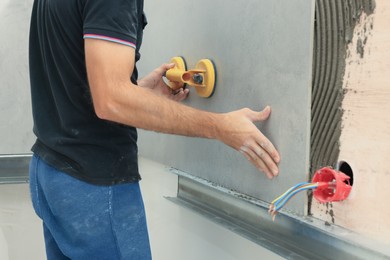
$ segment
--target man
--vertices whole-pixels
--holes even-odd
[[[279,155],[273,145],[255,126],[252,122],[266,120],[271,112],[269,106],[260,112],[244,109],[223,114],[217,114],[197,110],[178,103],[188,95],[188,89],[172,93],[162,80],[162,75],[174,65],[164,64],[138,82],[135,63],[140,57],[139,51],[142,39],[142,32],[146,22],[143,12],[143,0],[35,0],[32,13],[30,35],[30,73],[34,126],[37,140],[32,149],[34,154],[30,167],[30,185],[34,209],[42,220],[48,259],[151,259],[144,208],[138,182],[140,178],[137,159],[137,128],[166,133],[216,139],[239,151],[255,166],[270,178],[278,174]]]

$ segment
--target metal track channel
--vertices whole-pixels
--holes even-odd
[[[288,259],[390,259],[390,251],[386,247],[350,231],[334,225],[326,226],[325,222],[311,217],[300,216],[284,211],[276,217],[275,223],[268,213],[268,204],[262,201],[217,185],[208,181],[191,175],[173,168],[169,170],[179,176],[177,197],[168,197],[169,200],[186,207],[254,242]]]

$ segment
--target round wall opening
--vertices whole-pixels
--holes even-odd
[[[352,187],[353,183],[353,171],[350,165],[345,161],[340,161],[338,164],[337,170],[345,174],[350,177],[349,182],[349,183]]]

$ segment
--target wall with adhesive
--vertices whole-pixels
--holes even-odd
[[[190,1],[170,0],[165,2],[145,1],[145,10],[149,23],[144,32],[144,38],[139,65],[140,72],[144,74],[163,63],[169,62],[172,56],[183,56],[190,70],[201,58],[209,58],[214,61],[217,71],[217,84],[214,95],[210,99],[199,98],[193,88],[186,104],[201,109],[216,112],[226,112],[245,107],[259,111],[267,105],[272,106],[272,115],[268,121],[257,125],[275,145],[280,152],[282,157],[280,176],[271,182],[253,167],[241,154],[216,141],[157,134],[149,132],[140,132],[140,154],[223,186],[263,200],[269,201],[295,183],[306,180],[308,176],[310,125],[310,102],[312,71],[313,34],[314,14],[314,1],[300,0],[285,1],[281,0],[271,1],[264,0],[234,1],[227,2],[222,0],[210,1]],[[301,215],[305,213],[305,196],[300,194],[300,198],[288,204],[289,209]]]
[[[390,2],[385,0],[366,1],[343,1],[342,9],[331,1],[320,1],[319,7],[333,6],[327,10],[328,17],[334,17],[333,24],[338,21],[339,34],[349,36],[342,39],[342,51],[339,58],[341,64],[345,66],[339,75],[339,90],[342,97],[338,106],[339,114],[339,135],[336,146],[339,151],[335,160],[348,162],[353,172],[353,189],[348,199],[341,203],[330,203],[322,205],[314,201],[311,210],[313,216],[324,220],[326,224],[334,224],[342,226],[390,245],[390,221],[388,217],[390,213],[390,207],[386,200],[390,195],[390,191],[387,186],[390,182],[390,163],[389,159],[390,149],[390,34]],[[332,23],[328,21],[323,28],[328,30],[329,35],[333,29],[325,26]],[[335,33],[330,39],[335,39]]]

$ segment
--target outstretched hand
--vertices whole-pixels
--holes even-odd
[[[138,85],[146,88],[151,90],[155,94],[164,96],[173,100],[180,102],[187,98],[190,90],[181,88],[177,90],[173,90],[164,82],[163,77],[166,71],[176,66],[172,63],[170,64],[163,64],[157,68],[140,80],[138,81]]]
[[[280,156],[274,146],[261,132],[254,124],[254,122],[267,120],[272,110],[267,106],[263,111],[256,112],[246,108],[224,114],[224,119],[222,124],[217,127],[217,135],[219,140],[239,151],[259,170],[265,173],[267,177],[271,179],[279,174],[278,164],[280,161]]]
[[[271,179],[279,174],[279,170],[278,165],[280,161],[280,156],[274,146],[264,134],[255,126],[254,122],[263,121],[267,120],[271,113],[271,109],[268,105],[264,110],[257,112],[247,108],[242,109],[223,114],[223,119],[221,123],[216,126],[217,139],[229,146],[240,152],[260,171],[264,172],[267,177]],[[139,86],[147,88],[157,95],[161,95],[179,102],[188,97],[189,89],[179,89],[174,91],[164,82],[163,77],[166,71],[174,67],[174,64],[163,64],[137,82]]]

